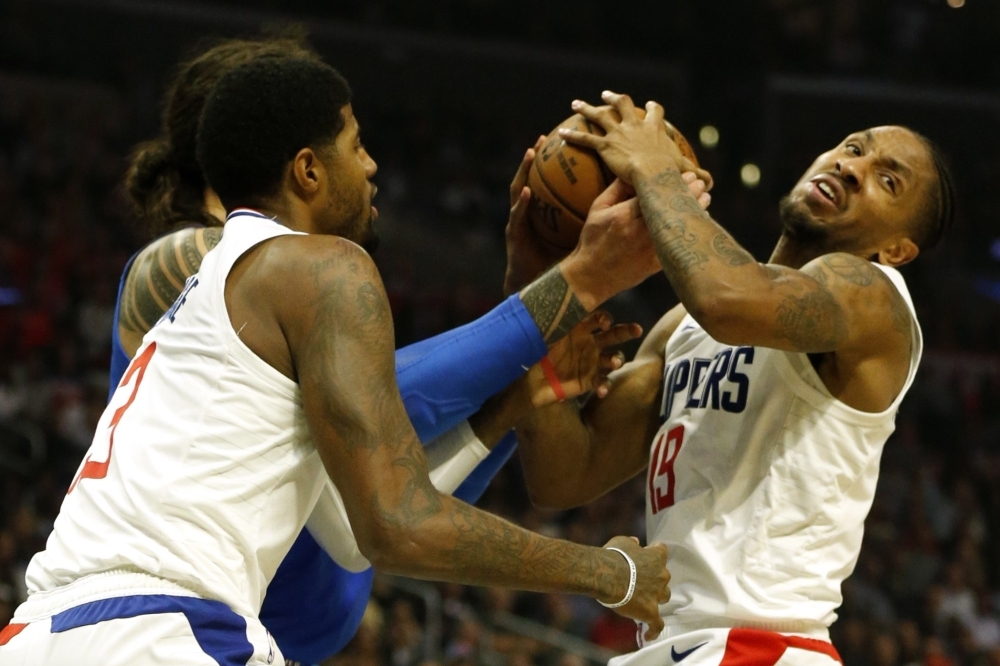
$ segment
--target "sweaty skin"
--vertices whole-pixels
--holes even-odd
[[[537,505],[563,509],[589,502],[644,470],[658,421],[665,343],[688,311],[713,338],[728,345],[762,346],[807,354],[833,397],[858,410],[876,413],[888,408],[905,384],[911,353],[911,317],[902,296],[871,260],[897,267],[914,259],[919,251],[910,237],[913,219],[921,214],[937,177],[928,150],[912,132],[900,127],[882,127],[854,134],[818,158],[791,192],[787,203],[819,230],[823,242],[807,242],[786,228],[768,264],[758,263],[691,198],[679,171],[680,155],[662,127],[662,108],[650,103],[645,121],[638,118],[628,97],[606,93],[605,99],[625,119],[619,122],[607,108],[575,103],[573,108],[607,130],[605,138],[565,131],[566,140],[598,150],[610,169],[635,188],[664,272],[681,300],[650,332],[634,360],[612,375],[612,389],[605,400],[589,402],[582,410],[562,403],[529,415],[517,428],[529,491]],[[554,458],[565,462],[556,475],[545,464]],[[825,180],[835,192],[832,199],[817,186]]]

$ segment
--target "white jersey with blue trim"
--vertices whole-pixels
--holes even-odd
[[[234,263],[256,244],[281,235],[297,233],[253,211],[240,210],[229,216],[221,242],[205,258],[198,273],[190,278],[177,301],[145,336],[142,344],[98,424],[94,440],[63,504],[45,549],[32,559],[26,575],[31,604],[87,576],[118,570],[144,572],[172,582],[206,598],[220,600],[242,615],[256,617],[270,579],[306,522],[328,479],[304,422],[298,385],[259,358],[243,343],[230,321],[224,297],[225,281]]]
[[[697,627],[740,626],[825,636],[841,602],[841,584],[857,563],[863,535],[863,524],[873,501],[883,446],[894,429],[895,414],[914,377],[922,352],[922,336],[905,282],[897,270],[879,265],[908,304],[912,318],[911,362],[905,385],[891,406],[881,413],[864,413],[832,397],[806,355],[759,347],[731,347],[715,341],[688,315],[666,343],[661,426],[652,444],[647,479],[647,535],[650,543],[664,543],[670,548],[671,600],[661,608],[669,636]]]

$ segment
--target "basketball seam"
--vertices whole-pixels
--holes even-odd
[[[549,181],[545,177],[543,170],[536,167],[539,178],[546,187],[548,191],[562,206],[582,220],[586,220],[586,214],[581,213],[573,206],[563,199],[555,190]]]

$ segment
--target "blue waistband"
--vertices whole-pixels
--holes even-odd
[[[51,618],[51,632],[58,633],[110,620],[165,613],[183,613],[189,621],[194,637],[204,653],[217,661],[220,666],[245,666],[255,652],[247,637],[247,621],[222,602],[191,597],[164,595],[134,595],[111,598],[83,604],[57,614]]]

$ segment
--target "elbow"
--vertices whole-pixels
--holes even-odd
[[[363,533],[356,535],[360,552],[376,570],[387,573],[404,575],[408,573],[413,562],[419,561],[420,556],[417,536],[414,529],[405,524],[389,520],[376,519]]]

